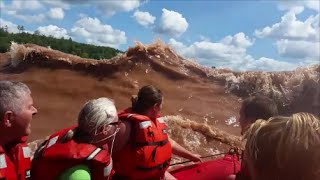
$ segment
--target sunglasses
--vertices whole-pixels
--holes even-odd
[[[121,123],[120,119],[117,118],[119,117],[116,117],[112,120],[114,121],[108,124],[106,124],[95,130],[95,133],[96,135],[101,133],[98,133],[98,129],[103,128],[101,129],[105,129],[108,125],[109,127],[109,125],[118,127]]]
[[[116,119],[118,120],[116,122],[112,122],[107,125],[120,125],[121,123],[120,119]]]

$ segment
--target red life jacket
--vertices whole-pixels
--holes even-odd
[[[70,134],[74,131],[74,127],[65,129],[51,136],[43,146],[43,149],[38,151],[35,155],[32,164],[32,169],[31,173],[33,179],[38,180],[52,180],[56,179],[61,175],[68,169],[81,164],[85,164],[89,167],[92,179],[97,180],[101,180],[108,179],[108,176],[111,176],[112,172],[112,161],[110,156],[108,150],[103,149],[95,146],[91,144],[81,143],[77,143],[71,138],[69,138]]]
[[[0,146],[0,179],[13,180],[26,180],[30,179],[31,159],[31,151],[27,144],[23,142],[24,143],[19,143],[15,144],[12,148],[8,149],[6,149]]]
[[[162,118],[158,118],[153,122],[149,117],[142,115],[134,114],[130,113],[129,109],[124,112],[118,115],[121,120],[130,121],[132,125],[131,129],[132,133],[130,142],[124,147],[121,151],[114,153],[113,157],[114,161],[114,169],[117,177],[121,177],[127,179],[159,179],[163,177],[165,172],[169,166],[172,154],[172,148],[168,138],[167,131],[167,127]]]

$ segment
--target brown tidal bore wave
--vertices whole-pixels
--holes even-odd
[[[320,65],[299,68],[293,71],[283,72],[236,72],[226,69],[213,69],[199,65],[195,62],[186,59],[180,56],[167,45],[159,41],[149,45],[138,43],[135,47],[129,48],[127,52],[110,60],[99,60],[85,59],[50,49],[30,44],[23,45],[13,44],[10,53],[0,55],[0,80],[10,80],[23,81],[29,85],[33,93],[35,103],[39,110],[39,115],[33,120],[31,140],[42,138],[60,129],[74,124],[81,107],[87,100],[103,96],[109,97],[115,100],[117,108],[120,110],[130,106],[130,98],[142,85],[153,84],[159,87],[165,95],[163,115],[173,115],[168,122],[171,129],[171,137],[191,149],[203,154],[213,153],[217,150],[225,150],[232,145],[238,146],[240,140],[234,135],[239,135],[239,128],[232,125],[228,125],[224,122],[231,117],[237,118],[242,98],[257,93],[262,93],[272,98],[277,102],[282,114],[304,111],[320,114],[320,84],[319,79]],[[192,119],[192,122],[185,119]]]

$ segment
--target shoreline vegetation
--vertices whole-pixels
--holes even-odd
[[[20,44],[24,44],[29,43],[36,44],[40,46],[47,47],[66,53],[79,56],[83,58],[98,59],[96,60],[106,59],[110,59],[114,57],[123,52],[117,49],[109,47],[98,46],[81,43],[76,42],[72,40],[72,38],[67,39],[63,38],[63,37],[59,39],[52,36],[46,37],[48,36],[41,35],[39,31],[36,31],[32,34],[23,31],[23,26],[19,26],[19,33],[9,33],[6,27],[0,27],[0,53],[4,53],[10,51],[11,42],[15,42]]]

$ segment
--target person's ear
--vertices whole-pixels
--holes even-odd
[[[160,109],[160,105],[161,104],[157,103],[153,105],[153,110],[159,110]]]
[[[11,127],[12,125],[12,121],[14,117],[14,115],[12,111],[6,111],[4,114],[3,121],[5,126],[7,127]]]

